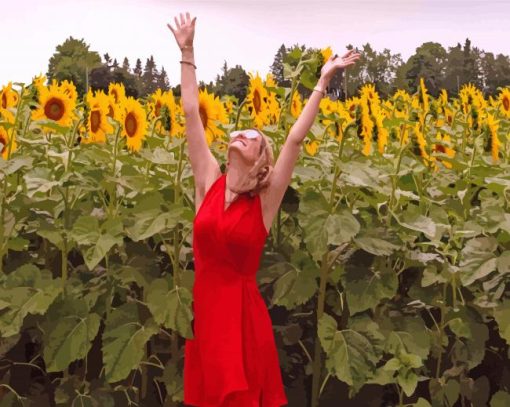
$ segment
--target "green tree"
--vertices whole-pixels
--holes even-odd
[[[143,89],[143,96],[150,94],[156,91],[158,84],[158,79],[159,73],[156,67],[156,64],[152,55],[147,59],[141,79],[142,79]]]
[[[133,71],[133,72],[136,76],[140,78],[142,75],[143,71],[142,67],[142,63],[140,59],[141,58],[137,58],[135,67]]]
[[[412,93],[416,92],[419,86],[420,78],[423,77],[426,86],[430,94],[437,97],[443,85],[444,76],[446,67],[447,57],[447,51],[443,48],[441,44],[433,42],[426,42],[416,49],[416,53],[410,57],[403,68],[398,70],[398,74],[402,75],[397,82],[399,86],[404,85]]]
[[[74,83],[80,96],[85,94],[88,82],[87,73],[93,69],[101,65],[101,60],[100,56],[97,52],[89,50],[89,45],[85,43],[83,39],[80,40],[70,37],[61,44],[56,47],[56,51],[50,59],[47,75],[50,82],[54,79],[59,81],[68,80]]]
[[[243,68],[239,65],[237,65],[233,68],[228,68],[226,60],[223,67],[223,72],[221,76],[217,76],[214,89],[215,93],[220,96],[227,95],[234,95],[241,102],[246,96],[247,90],[249,83],[249,76]]]

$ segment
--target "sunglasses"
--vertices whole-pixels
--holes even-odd
[[[259,132],[253,129],[249,129],[247,130],[240,130],[234,131],[230,133],[230,139],[233,139],[241,134],[250,139],[253,139],[259,136],[260,134]]]

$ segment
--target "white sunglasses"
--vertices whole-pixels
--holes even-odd
[[[245,130],[240,130],[234,131],[230,133],[230,139],[232,139],[236,137],[241,134],[250,139],[253,139],[259,136],[260,134],[259,132],[253,129],[249,129]]]

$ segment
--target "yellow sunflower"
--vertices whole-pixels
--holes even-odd
[[[9,144],[10,138],[7,130],[2,126],[0,126],[0,152],[3,159],[6,160],[9,158],[13,151],[15,151],[17,147],[16,140],[15,138],[12,139],[12,143],[9,149]]]
[[[74,83],[67,81],[69,80],[64,80],[60,85],[60,86],[64,93],[68,95],[70,99],[77,101],[78,94],[75,86]],[[56,82],[54,79],[54,83]]]
[[[18,102],[19,97],[17,92],[16,91],[12,89],[12,82],[9,82],[8,85],[4,86],[0,92],[0,108],[5,109],[11,108],[12,107],[16,107]]]
[[[76,99],[72,99],[66,91],[66,89],[61,87],[57,83],[52,83],[49,87],[44,86],[40,87],[39,98],[39,107],[32,112],[32,120],[51,120],[63,126],[70,126],[75,118]]]
[[[212,142],[223,135],[223,131],[217,127],[217,123],[228,124],[228,117],[225,109],[219,98],[213,94],[209,94],[206,89],[199,91],[199,113],[206,135],[206,139],[209,146]]]
[[[361,134],[363,137],[363,141],[364,147],[363,145],[362,153],[366,156],[370,155],[372,148],[372,136],[374,124],[370,117],[368,104],[368,100],[365,98],[361,98],[361,105],[362,109],[361,118],[361,127],[362,125]]]
[[[114,130],[112,125],[108,122],[108,96],[101,90],[95,92],[95,96],[90,89],[86,96],[86,100],[89,108],[89,112],[86,127],[88,134],[88,138],[83,138],[82,143],[106,143],[106,134],[111,134]]]
[[[128,97],[123,100],[122,119],[122,130],[121,135],[126,137],[126,143],[130,151],[139,151],[143,141],[146,137],[146,129],[147,123],[145,110],[140,102],[131,97]]]
[[[246,98],[246,105],[250,113],[250,115],[253,120],[254,124],[257,128],[261,128],[265,125],[269,123],[270,116],[267,104],[268,93],[262,82],[262,81],[258,73],[254,77],[252,73],[249,73],[250,78],[249,82],[249,86]]]
[[[15,117],[13,113],[6,109],[0,108],[0,122],[4,121],[5,122],[12,124],[14,124]]]
[[[160,133],[165,133],[172,137],[176,136],[178,133],[183,131],[183,127],[176,121],[177,106],[172,91],[168,91],[162,92],[162,89],[157,89],[157,91],[150,96],[151,102],[148,103],[149,111],[149,119],[154,120],[161,116],[161,120],[157,124],[155,130]]]
[[[123,102],[126,97],[125,88],[123,84],[121,83],[111,83],[109,84],[108,93],[109,95],[113,96],[114,100],[114,102],[118,104],[119,103]]]
[[[453,158],[455,155],[455,150],[450,147],[451,143],[451,138],[449,135],[438,132],[436,138],[436,139],[440,141],[444,144],[438,144],[434,143],[433,147],[433,151],[437,153],[445,153],[448,157]],[[439,159],[442,164],[447,168],[452,168],[452,164],[450,162],[440,159]],[[447,144],[445,147],[444,143]]]
[[[298,118],[302,111],[304,103],[298,91],[295,91],[293,95],[291,106],[291,114],[294,118]]]
[[[320,50],[321,55],[322,55],[323,60],[323,64],[330,58],[332,54],[332,50],[330,46],[329,46],[325,48]]]
[[[317,140],[315,140],[308,142],[308,141],[304,143],[305,150],[308,154],[312,156],[316,155],[317,151],[318,151],[319,143]]]
[[[500,142],[498,136],[499,120],[495,120],[494,115],[488,113],[486,120],[487,126],[488,126],[491,138],[491,152],[492,158],[494,163],[499,160],[499,152]]]
[[[439,99],[442,106],[446,106],[448,102],[448,94],[446,89],[441,89],[440,95]]]
[[[277,88],[277,85],[271,73],[268,73],[266,76],[265,86],[268,92],[267,105],[269,113],[270,121],[269,119],[269,124],[276,124],[278,120],[280,115],[281,107],[279,102],[275,91],[269,90],[272,88]]]
[[[429,97],[427,92],[427,88],[425,87],[424,78],[420,76],[420,96],[422,107],[425,114],[429,109]]]
[[[502,89],[498,97],[498,101],[500,102],[500,111],[505,116],[503,117],[510,118],[510,90],[507,86],[506,88]]]

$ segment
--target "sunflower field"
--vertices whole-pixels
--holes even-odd
[[[428,94],[423,77],[414,95],[400,89],[385,101],[379,97],[374,84],[366,83],[356,96],[344,101],[323,98],[317,118],[308,134],[292,180],[269,234],[257,279],[271,315],[289,406],[480,406],[501,407],[510,405],[510,87],[487,97],[473,85],[465,85],[454,99],[444,89],[437,98]],[[180,406],[183,399],[184,338],[192,338],[194,182],[187,151],[181,100],[170,91],[158,91],[144,99],[129,98],[121,84],[110,84],[108,91],[89,91],[81,101],[72,82],[50,82],[40,75],[29,84],[8,83],[0,91],[0,406]],[[247,98],[219,97],[202,89],[199,94],[200,115],[210,149],[224,167],[229,132],[237,128],[258,127],[271,138],[276,159],[290,129],[306,103],[296,90],[299,84],[313,89],[321,65],[331,52],[329,48],[311,55],[293,51],[284,63],[286,77],[293,83],[289,88],[278,87],[271,75],[251,74]]]

